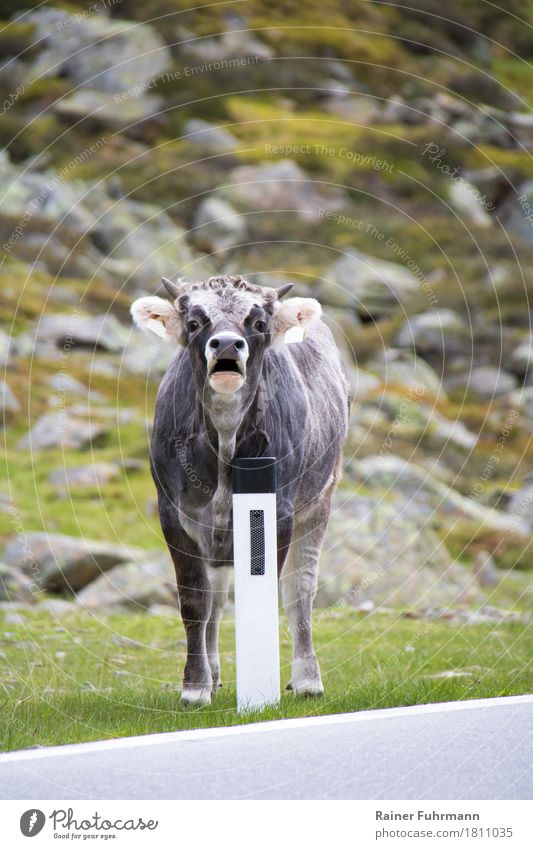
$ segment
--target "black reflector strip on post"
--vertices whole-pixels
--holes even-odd
[[[251,560],[251,575],[265,575],[265,543],[264,520],[264,510],[250,510],[250,538]]]

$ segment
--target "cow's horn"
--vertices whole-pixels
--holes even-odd
[[[175,299],[180,295],[181,291],[179,287],[174,283],[168,279],[162,276],[162,282],[167,291],[169,295]]]
[[[278,300],[280,300],[292,289],[294,284],[292,283],[288,283],[283,285],[275,290],[276,291]]]

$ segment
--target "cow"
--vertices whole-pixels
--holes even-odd
[[[332,494],[340,476],[342,447],[347,433],[349,408],[349,388],[341,359],[330,330],[321,319],[321,305],[314,299],[300,296],[281,301],[292,287],[289,283],[277,289],[255,285],[238,275],[211,277],[204,282],[162,281],[170,299],[152,296],[138,298],[130,308],[135,325],[164,338],[177,349],[157,394],[150,451],[151,469],[157,491],[160,522],[175,567],[181,611],[187,639],[187,658],[183,674],[182,703],[194,705],[208,704],[221,685],[218,649],[219,622],[227,596],[232,559],[232,463],[236,457],[277,457],[277,555],[282,597],[294,646],[289,687],[296,695],[317,696],[324,690],[312,639],[311,610],[317,587],[318,563],[330,511]]]

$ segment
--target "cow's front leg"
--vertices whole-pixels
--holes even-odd
[[[212,678],[212,691],[214,696],[221,685],[220,678],[220,666],[218,644],[219,625],[223,610],[228,594],[230,571],[230,567],[226,566],[208,568],[211,581],[212,597],[212,603],[210,617],[207,626],[206,634],[207,652]]]
[[[296,695],[317,696],[324,692],[319,666],[313,646],[311,617],[313,601],[316,593],[318,573],[318,562],[324,529],[315,527],[308,529],[296,526],[282,574],[281,581],[283,603],[288,619],[293,646],[291,681],[289,687]]]
[[[183,529],[178,512],[167,498],[160,498],[160,517],[162,529],[175,567],[182,619],[185,627],[187,644],[187,658],[183,676],[182,701],[186,704],[209,704],[211,696],[212,680],[206,646],[206,629],[211,611],[211,599],[212,593],[207,568],[197,545]]]
[[[178,579],[178,591],[180,599],[181,612],[186,633],[187,645],[187,658],[183,677],[182,698],[183,704],[209,704],[211,699],[212,681],[211,669],[208,661],[206,641],[206,631],[211,609],[212,592],[205,565],[200,561],[180,575]]]

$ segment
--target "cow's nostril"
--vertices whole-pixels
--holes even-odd
[[[235,347],[237,350],[241,350],[244,348],[245,344],[244,340],[240,339],[235,342]]]
[[[214,338],[209,341],[209,346],[214,349],[218,348],[219,344],[219,340],[215,338]]]

